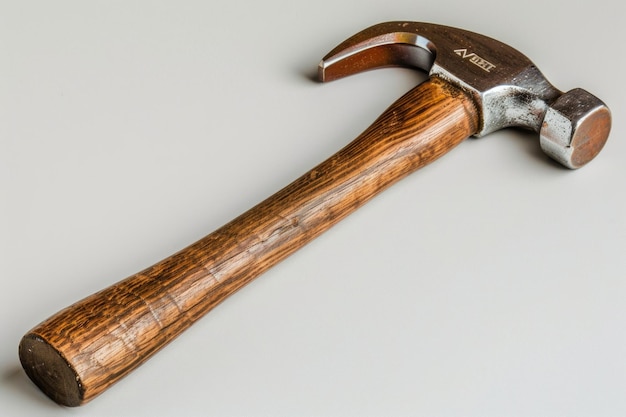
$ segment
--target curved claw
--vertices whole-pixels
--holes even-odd
[[[393,66],[416,67],[425,71],[429,71],[435,59],[435,45],[427,39],[410,30],[405,30],[410,23],[399,24],[391,22],[377,25],[356,34],[339,45],[326,55],[319,64],[318,71],[319,79],[324,82],[330,81],[364,71],[379,68]]]

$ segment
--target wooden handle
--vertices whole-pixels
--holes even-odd
[[[472,101],[461,91],[433,78],[413,89],[390,107],[365,132],[336,154],[269,198],[199,241],[151,267],[84,299],[52,316],[25,335],[19,346],[20,359],[28,376],[54,401],[69,406],[80,405],[92,399],[146,360],[228,296],[342,219],[385,188],[412,172],[434,160],[477,131],[478,117]]]

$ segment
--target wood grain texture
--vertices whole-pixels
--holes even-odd
[[[204,238],[170,257],[61,311],[37,326],[24,336],[20,345],[20,359],[27,374],[50,398],[63,405],[76,406],[89,401],[142,363],[228,296],[342,219],[388,186],[444,154],[478,129],[478,116],[472,101],[461,91],[433,78],[413,89],[389,108],[362,134],[339,152],[269,198]]]

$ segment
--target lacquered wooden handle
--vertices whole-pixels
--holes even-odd
[[[92,399],[146,360],[228,296],[342,219],[385,188],[412,172],[434,160],[477,131],[478,117],[472,101],[461,91],[433,78],[418,86],[396,102],[366,131],[336,154],[269,198],[204,238],[170,257],[145,270],[84,299],[52,316],[25,335],[19,347],[20,359],[27,374],[53,401],[70,406],[80,405]]]

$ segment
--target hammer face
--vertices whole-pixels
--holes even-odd
[[[568,168],[575,169],[584,165],[595,157],[602,149],[608,137],[611,126],[611,115],[609,109],[601,100],[584,90],[580,89],[574,89],[558,98],[547,110],[540,133],[541,146],[545,153]]]

